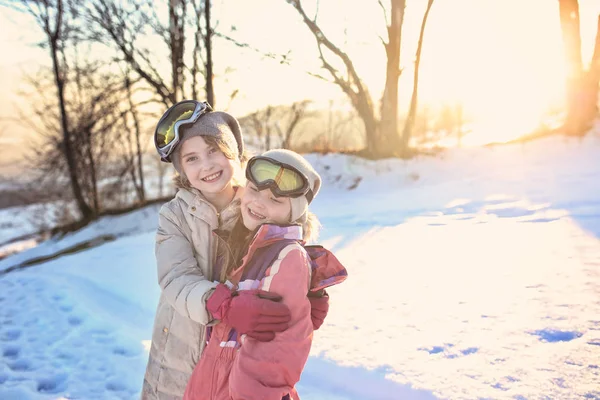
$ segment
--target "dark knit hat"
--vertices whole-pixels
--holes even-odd
[[[211,136],[221,138],[236,157],[240,159],[244,151],[243,137],[239,123],[234,117],[229,114],[224,112],[217,111],[215,112],[210,112],[200,116],[194,124],[190,125],[185,125],[180,128],[180,140],[170,158],[175,168],[179,174],[183,174],[180,157],[183,142],[188,139],[195,136]]]

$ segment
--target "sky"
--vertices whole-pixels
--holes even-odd
[[[419,98],[422,105],[434,108],[447,104],[462,103],[466,113],[474,119],[473,143],[508,140],[534,129],[544,114],[562,104],[564,89],[564,62],[557,1],[539,0],[435,0],[429,16],[422,55]],[[324,108],[329,99],[345,99],[338,87],[308,75],[307,71],[328,75],[320,67],[314,39],[293,8],[283,0],[259,0],[249,2],[215,1],[213,15],[218,22],[217,29],[264,52],[290,55],[291,65],[282,65],[251,50],[245,50],[215,38],[215,84],[218,107],[239,116],[272,104],[290,104],[296,100],[311,99]],[[0,145],[9,146],[11,157],[17,157],[25,142],[32,142],[31,133],[5,119],[15,116],[17,103],[23,108],[29,100],[17,95],[24,87],[23,74],[32,73],[49,61],[48,55],[34,44],[42,38],[39,29],[30,19],[2,7],[0,19],[4,34],[0,40],[0,54],[11,55],[0,60],[0,86],[4,89],[0,95]],[[385,77],[385,55],[379,36],[385,37],[384,15],[377,1],[350,3],[338,0],[320,1],[319,20],[326,34],[351,56],[361,77],[366,82],[375,101],[379,100]],[[400,112],[406,111],[412,89],[413,62],[426,1],[408,0],[402,38],[400,93]],[[579,0],[584,63],[591,57],[600,2],[593,0]],[[314,15],[316,1],[304,1],[308,15]],[[238,96],[230,103],[229,95],[239,89]],[[159,51],[153,42],[149,49]]]

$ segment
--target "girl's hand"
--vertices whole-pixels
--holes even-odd
[[[310,293],[308,297],[311,304],[311,318],[314,330],[318,330],[323,323],[328,313],[329,305],[329,297],[327,293],[323,291],[323,295],[318,297],[314,296],[311,296],[312,292]]]
[[[231,291],[225,284],[219,284],[207,301],[207,308],[214,318],[221,320],[231,326],[239,332],[260,341],[267,342],[273,340],[276,332],[283,332],[288,328],[291,317],[290,309],[284,304],[279,302],[282,296],[260,290]]]

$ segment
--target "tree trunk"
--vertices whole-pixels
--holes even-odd
[[[598,115],[598,92],[600,81],[600,16],[599,14],[598,19],[594,50],[590,65],[586,75],[584,93],[585,93],[584,102],[584,106],[582,112],[584,121],[586,121],[588,126],[592,124],[594,120]]]
[[[62,0],[58,0],[56,4],[56,23],[54,32],[50,32],[47,26],[46,31],[49,37],[51,54],[53,66],[53,72],[57,89],[62,131],[63,135],[63,147],[67,163],[72,191],[83,220],[87,220],[93,217],[93,211],[84,199],[78,178],[76,161],[72,146],[72,141],[69,126],[66,108],[64,90],[64,78],[61,74],[58,56],[58,41],[61,34],[63,14],[64,13]]]
[[[195,24],[196,30],[194,34],[193,62],[191,70],[192,86],[191,84],[192,95],[192,99],[198,100],[198,92],[197,88],[198,84],[199,62],[199,58],[201,50],[201,39],[202,35],[201,28],[201,23],[202,13],[201,0],[198,4],[194,1],[192,4],[194,8],[195,16]]]
[[[176,102],[180,100],[183,95],[183,84],[184,78],[183,72],[184,34],[185,14],[184,9],[185,5],[185,1],[181,0],[169,0],[169,32],[171,56],[172,80],[172,94]]]
[[[92,136],[91,129],[86,129],[85,132],[79,133],[85,135],[86,141],[86,155],[88,159],[88,164],[90,179],[92,202],[93,208],[95,213],[98,214],[100,210],[100,206],[98,194],[96,165],[93,152],[92,140]]]
[[[586,75],[583,69],[581,50],[580,25],[578,0],[559,0],[559,9],[564,48],[567,66],[566,93],[566,102],[567,114],[564,125],[565,132],[569,135],[582,135],[586,130],[588,123],[585,119],[583,111],[586,109],[586,89],[587,83]]]
[[[145,203],[145,190],[143,166],[143,155],[140,138],[141,136],[141,129],[136,108],[132,98],[131,83],[128,76],[126,78],[126,85],[129,107],[129,112],[131,113],[134,124],[135,134],[136,148],[137,170],[140,182],[138,187],[135,180],[134,181],[134,185],[136,185],[136,189],[140,203]]]
[[[359,116],[363,122],[363,125],[365,130],[367,153],[370,157],[378,158],[387,154],[380,149],[384,146],[383,139],[380,135],[380,127],[374,115],[372,106],[364,101],[361,101],[355,108]]]
[[[268,106],[266,111],[265,114],[264,131],[265,137],[265,151],[267,151],[271,149],[271,123],[270,121],[272,113],[272,107]]]
[[[403,150],[398,131],[398,83],[400,75],[400,53],[402,28],[405,6],[405,0],[391,0],[391,24],[387,27],[389,40],[385,47],[387,58],[385,90],[382,96],[380,130],[379,135],[375,134],[378,137],[375,150],[376,154],[380,156],[393,156],[398,154]],[[368,121],[365,121],[365,129],[373,129],[368,126]]]
[[[206,91],[207,101],[214,109],[215,105],[215,100],[213,84],[213,71],[212,48],[212,41],[213,31],[211,25],[211,21],[210,12],[211,4],[210,0],[205,0],[205,15],[206,33],[205,37],[206,59]]]
[[[155,158],[157,165],[156,163],[156,168],[158,175],[158,198],[162,198],[164,194],[164,189],[165,175],[167,172],[167,166],[168,164],[162,161],[158,158]]]
[[[409,111],[402,135],[402,149],[405,154],[408,152],[409,145],[409,141],[411,137],[417,108],[418,94],[419,72],[420,63],[423,41],[426,24],[429,13],[434,0],[428,0],[427,7],[422,21],[416,54],[415,64],[414,68],[413,89]]]
[[[384,43],[387,56],[386,81],[384,92],[381,101],[381,121],[376,120],[374,108],[368,89],[360,78],[349,56],[331,41],[325,34],[318,25],[316,16],[312,18],[308,17],[302,5],[301,0],[285,0],[295,8],[316,40],[322,67],[330,73],[334,83],[340,87],[350,100],[353,107],[363,122],[366,139],[365,155],[369,157],[380,158],[400,155],[402,149],[397,120],[398,110],[398,81],[400,74],[400,60],[401,34],[406,0],[391,0],[391,22],[388,28],[389,43]],[[327,49],[337,61],[343,63],[346,70],[342,73],[326,58],[323,52],[323,47]]]

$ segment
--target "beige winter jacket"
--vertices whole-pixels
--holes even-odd
[[[189,378],[201,354],[205,344],[205,327],[212,322],[212,317],[206,310],[206,301],[217,284],[212,281],[212,269],[215,256],[216,244],[212,231],[217,228],[230,230],[239,214],[239,199],[240,189],[234,201],[219,213],[196,189],[180,189],[174,199],[163,205],[160,211],[155,250],[157,262],[158,280],[162,292],[156,312],[149,358],[141,395],[142,400],[182,399]]]

